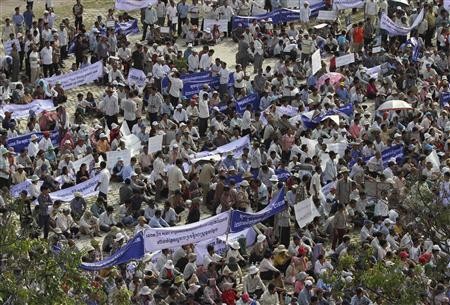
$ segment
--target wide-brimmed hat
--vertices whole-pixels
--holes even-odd
[[[259,272],[259,269],[254,265],[253,265],[249,267],[248,272],[249,274],[253,275]]]
[[[117,242],[123,240],[125,238],[124,234],[119,232],[120,233],[117,233],[115,237],[114,242]]]
[[[139,293],[141,295],[150,295],[152,293],[151,289],[147,286],[143,286],[140,290]]]
[[[258,234],[257,238],[257,242],[261,243],[262,242],[266,240],[266,236],[263,234]]]
[[[289,252],[288,251],[285,246],[286,245],[280,244],[282,245],[278,245],[278,247],[274,250],[274,254],[285,252]]]
[[[231,248],[235,250],[239,250],[240,249],[240,245],[238,241],[235,241],[231,243],[230,246]]]
[[[169,260],[165,263],[164,268],[171,270],[175,269],[174,268],[174,264],[172,260]]]

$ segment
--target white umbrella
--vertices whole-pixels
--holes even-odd
[[[409,110],[414,108],[408,103],[404,101],[400,100],[391,100],[382,104],[378,109],[378,111],[405,110]]]

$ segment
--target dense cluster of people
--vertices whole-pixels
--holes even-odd
[[[386,268],[403,264],[402,272],[413,277],[414,269],[437,270],[442,261],[447,268],[438,283],[424,271],[420,276],[424,284],[417,305],[450,305],[449,236],[435,240],[415,229],[420,220],[411,216],[412,203],[423,196],[447,214],[450,191],[450,104],[449,9],[440,1],[365,1],[362,9],[353,8],[351,15],[323,24],[314,18],[309,2],[299,1],[299,20],[275,24],[271,18],[250,19],[256,15],[291,7],[286,1],[179,1],[159,1],[141,9],[140,15],[112,10],[88,24],[82,0],[76,0],[70,17],[56,15],[53,0],[46,0],[43,16],[35,17],[36,5],[28,0],[25,12],[17,6],[9,19],[5,17],[1,36],[5,52],[0,58],[1,145],[0,150],[0,225],[11,212],[19,218],[18,234],[31,239],[47,238],[50,250],[81,248],[84,263],[96,263],[116,253],[135,236],[148,229],[193,224],[210,216],[232,210],[254,213],[266,209],[282,190],[286,196],[283,211],[252,227],[253,239],[240,238],[228,243],[222,253],[212,244],[201,250],[194,243],[147,254],[143,258],[86,274],[97,287],[103,287],[106,297],[86,295],[86,304],[115,304],[120,293],[128,290],[132,304],[286,305],[393,304],[376,291],[366,291],[364,282],[354,284],[358,273],[367,271],[370,264],[382,263]],[[77,71],[98,62],[103,62],[103,75],[85,91],[66,90],[63,82],[49,79]],[[2,109],[15,104],[19,108],[37,100],[53,100],[54,109],[41,111],[32,108],[26,116],[17,117],[15,112]],[[96,178],[94,196],[76,190],[68,200],[55,200],[53,193],[73,187]],[[393,35],[379,25],[384,13],[399,26],[408,29],[423,11],[423,19],[405,35]],[[115,25],[141,22],[142,36],[138,42]],[[296,207],[312,199],[313,217],[303,224]],[[189,92],[184,88],[196,81],[188,78],[204,71],[215,82],[201,83]],[[217,56],[219,47],[232,50],[237,45],[235,64]],[[250,139],[246,146],[219,154],[216,149],[246,138]],[[132,69],[141,71],[145,77],[141,85],[129,81]],[[341,271],[340,261],[349,255],[355,259],[356,265]],[[131,150],[129,157],[121,156],[110,165],[111,152]],[[29,135],[26,145],[15,151],[15,139]],[[129,135],[138,140],[139,151],[129,149]],[[232,24],[235,16],[248,16],[249,23]],[[153,149],[153,138],[162,136],[161,149]],[[339,289],[330,283],[332,276],[342,279]],[[332,2],[324,1],[322,10],[336,9]],[[342,56],[354,54],[352,61],[342,64]],[[67,294],[77,293],[73,286]]]

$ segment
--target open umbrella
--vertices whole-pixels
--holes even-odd
[[[391,100],[382,104],[378,109],[378,111],[405,110],[409,110],[414,108],[408,103],[404,101],[400,100]]]
[[[335,72],[331,72],[323,75],[317,80],[316,87],[319,88],[325,83],[325,80],[329,78],[330,80],[330,84],[334,85],[335,84],[339,82],[345,76],[340,73]]]

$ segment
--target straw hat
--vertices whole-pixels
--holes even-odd
[[[259,271],[259,270],[255,265],[251,265],[253,266],[250,266],[248,270],[249,274],[253,275],[258,273]]]
[[[235,241],[231,243],[230,246],[231,248],[235,250],[239,250],[240,249],[240,245],[238,241]]]

